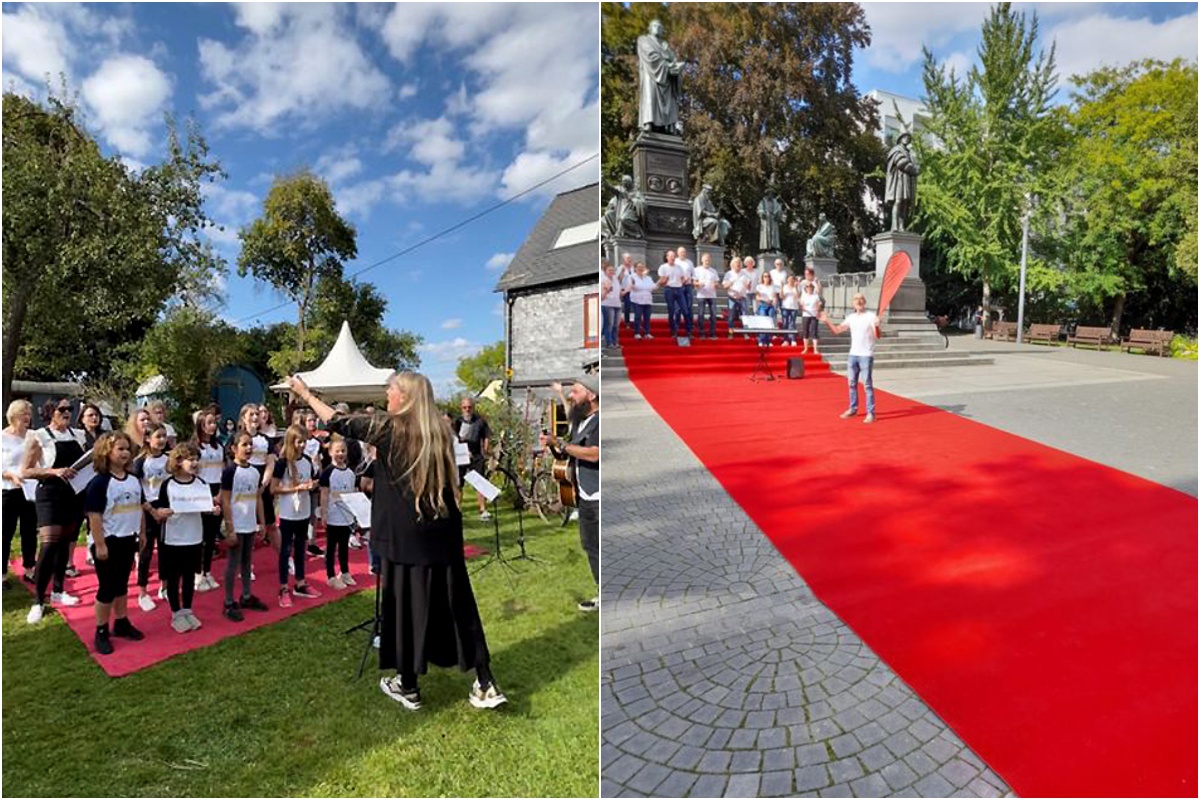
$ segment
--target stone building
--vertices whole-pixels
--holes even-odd
[[[532,389],[539,397],[548,397],[547,387],[556,380],[568,386],[578,374],[598,370],[600,349],[599,272],[599,195],[597,182],[557,195],[540,218],[498,282],[495,290],[504,294],[506,368],[510,369],[512,390]]]

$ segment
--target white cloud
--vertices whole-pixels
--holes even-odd
[[[501,252],[493,255],[489,258],[485,265],[486,269],[491,272],[499,272],[505,269],[511,261],[515,254],[513,253],[505,253]]]
[[[592,153],[576,151],[561,155],[544,152],[523,152],[506,168],[501,178],[501,195],[507,197],[525,190],[583,160]],[[563,191],[581,186],[595,179],[599,161],[593,160],[541,186],[526,198],[551,197]]]
[[[443,162],[432,166],[428,171],[401,170],[389,179],[394,199],[400,203],[416,200],[428,203],[448,202],[468,205],[489,194],[495,186],[497,175],[494,171],[458,164],[454,162]]]
[[[329,184],[339,184],[361,172],[363,166],[362,162],[354,153],[352,148],[342,148],[337,152],[324,154],[318,159],[313,168],[316,173],[326,179]]]
[[[19,7],[14,13],[3,13],[3,58],[6,65],[17,70],[28,78],[40,83],[45,76],[50,76],[52,86],[57,86],[59,73],[70,75],[67,54],[71,46],[65,26],[61,21],[52,17],[36,4],[28,4]]]
[[[866,64],[888,72],[903,72],[920,62],[923,44],[936,53],[957,35],[973,31],[977,33],[990,8],[988,3],[906,3],[868,2],[862,4],[872,35],[872,44],[865,52]]]
[[[206,37],[199,40],[201,74],[213,88],[199,99],[204,108],[218,110],[217,126],[250,128],[261,133],[270,133],[286,120],[311,124],[344,108],[369,109],[390,102],[391,84],[364,52],[349,21],[354,14],[336,5],[312,4],[260,6],[238,6],[237,22],[249,35],[232,47]]]
[[[1197,13],[1193,13],[1156,23],[1148,19],[1129,19],[1096,12],[1083,18],[1065,21],[1043,29],[1045,41],[1057,41],[1056,58],[1061,86],[1066,86],[1071,75],[1088,73],[1103,65],[1120,66],[1136,60],[1154,58],[1169,61],[1177,57],[1183,57],[1193,61],[1197,60]]]
[[[425,342],[418,346],[418,352],[422,359],[423,364],[428,360],[437,363],[456,363],[462,358],[478,352],[484,345],[480,343],[470,341],[463,337],[455,337],[454,339],[435,342]]]
[[[402,85],[397,91],[397,99],[404,100],[415,96],[418,92],[418,84],[414,81]]]
[[[27,3],[11,11],[7,4],[2,18],[3,38],[3,56],[6,86],[17,72],[25,78],[25,83],[18,85],[23,93],[36,94],[44,91],[45,78],[49,76],[51,90],[57,92],[60,88],[59,74],[65,75],[70,87],[75,88],[79,62],[86,57],[98,60],[112,54],[134,30],[129,10],[110,5],[102,10],[94,6],[71,3]],[[31,87],[37,87],[34,92],[25,92]]]
[[[118,150],[136,157],[148,154],[152,147],[151,130],[161,124],[161,114],[172,93],[171,78],[151,61],[143,56],[124,54],[106,59],[93,74],[82,82],[82,96],[94,113],[99,128],[107,140]]]
[[[239,224],[250,220],[258,211],[260,203],[258,196],[251,192],[233,189],[219,183],[205,183],[200,187],[209,209],[214,218],[236,220]]]
[[[451,318],[442,322],[441,327],[443,329],[450,330],[457,329],[462,327],[463,321],[461,318]]]
[[[372,209],[385,195],[387,191],[388,182],[383,179],[371,179],[354,184],[338,187],[333,189],[337,207],[341,213],[366,218]]]
[[[454,125],[446,116],[434,119],[424,119],[398,125],[390,131],[385,144],[389,149],[404,144],[410,145],[409,157],[419,163],[430,166],[446,161],[459,161],[465,153],[465,143],[453,136]]]

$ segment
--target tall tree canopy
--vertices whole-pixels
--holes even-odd
[[[1019,267],[1023,215],[1030,197],[1047,192],[1050,163],[1065,147],[1062,122],[1052,105],[1057,85],[1054,49],[1037,51],[1038,19],[1014,12],[1006,2],[994,7],[983,24],[977,62],[963,79],[925,49],[923,74],[928,114],[925,137],[917,136],[914,142],[922,168],[918,194],[917,223],[944,258],[949,268],[981,282],[984,310],[990,310],[993,287],[1012,283]]]
[[[69,102],[51,96],[43,105],[15,93],[3,94],[4,189],[3,220],[3,404],[9,403],[14,373],[33,379],[86,378],[91,381],[108,381],[120,354],[130,354],[172,297],[204,298],[224,264],[198,234],[209,225],[200,201],[200,184],[221,174],[197,128],[190,124],[181,142],[171,122],[166,161],[135,175],[115,157],[105,157]]]
[[[483,390],[494,380],[503,379],[505,370],[504,363],[505,352],[504,341],[501,340],[471,355],[461,358],[456,368],[456,376],[468,394],[475,394]]]
[[[238,261],[238,275],[250,274],[271,285],[297,304],[296,347],[294,358],[279,365],[284,373],[293,371],[303,363],[306,346],[307,315],[319,282],[323,278],[341,279],[344,261],[357,256],[355,229],[338,214],[328,184],[307,169],[291,175],[277,178],[264,201],[262,216],[240,231],[242,251]]]
[[[604,169],[610,183],[632,170],[629,146],[636,136],[638,85],[636,41],[651,19],[662,19],[671,46],[686,63],[680,114],[690,152],[689,168],[693,195],[704,181],[712,184],[724,215],[734,224],[728,242],[745,253],[758,249],[757,206],[771,178],[788,212],[780,231],[783,251],[801,257],[805,240],[816,230],[818,213],[824,212],[838,229],[840,263],[851,268],[856,265],[862,241],[880,229],[879,217],[864,204],[864,189],[869,186],[881,197],[882,181],[863,177],[879,173],[886,152],[876,136],[877,113],[873,103],[860,96],[851,80],[854,52],[870,44],[870,33],[860,6],[851,3],[697,4],[606,3],[603,7],[601,66]]]

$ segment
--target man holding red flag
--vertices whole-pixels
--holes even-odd
[[[879,319],[875,313],[866,310],[866,297],[861,293],[856,293],[853,297],[854,312],[850,314],[839,324],[834,325],[823,311],[820,318],[835,335],[850,331],[851,345],[848,358],[849,408],[839,416],[844,419],[856,416],[858,407],[857,383],[861,372],[865,388],[867,412],[863,423],[873,423],[875,419],[875,403],[872,380],[873,359],[875,343],[880,336]]]

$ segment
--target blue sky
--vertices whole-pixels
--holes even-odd
[[[1015,3],[1013,9],[1027,13],[1037,11],[1043,46],[1056,41],[1056,57],[1060,79],[1059,102],[1069,101],[1069,75],[1086,73],[1104,64],[1116,66],[1147,57],[1168,60],[1178,57],[1197,60],[1197,5],[1193,3]],[[923,43],[939,60],[952,64],[961,76],[975,60],[980,27],[991,6],[987,3],[903,3],[869,2],[862,4],[874,37],[870,48],[856,55],[853,80],[862,93],[876,88],[919,99],[923,92],[921,73]]]
[[[296,318],[293,305],[262,314],[285,299],[268,287],[236,276],[237,229],[257,216],[274,176],[308,165],[331,184],[340,212],[358,228],[358,258],[346,266],[348,274],[387,257],[598,152],[598,9],[595,4],[357,5],[7,4],[3,5],[3,79],[5,87],[36,95],[46,74],[65,73],[102,145],[135,167],[162,158],[165,112],[197,118],[214,154],[230,177],[206,191],[209,214],[226,228],[212,237],[230,265],[221,315],[242,326]],[[422,366],[442,391],[450,387],[457,358],[504,337],[496,280],[554,193],[596,181],[596,159],[544,188],[444,238],[363,274],[389,298],[388,325],[423,335]]]

